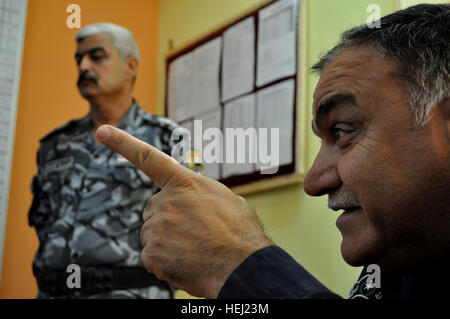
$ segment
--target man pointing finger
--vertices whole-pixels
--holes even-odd
[[[258,249],[273,245],[264,233],[258,219],[245,201],[219,182],[196,173],[186,168],[161,151],[112,126],[102,126],[97,131],[98,140],[127,158],[153,180],[162,190],[152,197],[144,212],[144,224],[141,231],[141,239],[143,247],[141,258],[147,270],[156,274],[159,279],[169,281],[179,288],[184,290],[195,296],[202,296],[210,298],[216,298],[221,288],[230,274],[245,258]]]

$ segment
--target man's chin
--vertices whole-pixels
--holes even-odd
[[[364,243],[360,241],[356,243],[344,238],[341,244],[341,253],[343,258],[345,262],[351,266],[355,267],[364,266],[369,264],[376,263],[373,252],[375,247],[374,247],[368,243]]]
[[[97,92],[91,88],[87,87],[79,87],[79,92],[82,97],[89,100],[96,97],[97,96]]]

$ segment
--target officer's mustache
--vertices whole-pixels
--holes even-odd
[[[97,77],[91,74],[87,73],[81,73],[77,82],[77,86],[80,86],[81,82],[85,81],[89,81],[95,84],[98,84],[98,80]]]

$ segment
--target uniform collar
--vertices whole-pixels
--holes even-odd
[[[117,127],[121,129],[124,129],[131,126],[135,126],[136,120],[138,117],[140,108],[138,104],[134,98],[131,105],[119,123]],[[85,132],[93,128],[93,123],[90,111],[87,115],[80,119],[77,124],[77,131],[81,132]]]
[[[138,115],[140,109],[135,99],[133,99],[130,107],[122,119],[119,123],[117,127],[121,129],[124,129],[131,126],[135,126]]]

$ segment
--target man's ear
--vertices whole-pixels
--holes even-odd
[[[139,64],[138,60],[134,57],[133,56],[129,56],[126,61],[127,71],[134,82],[135,77],[136,78],[138,71]]]

